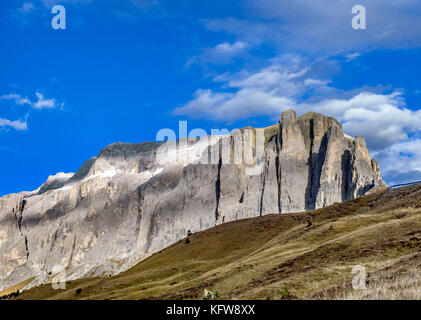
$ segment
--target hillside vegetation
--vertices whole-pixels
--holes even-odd
[[[369,195],[314,211],[295,214],[271,215],[227,223],[190,236],[152,256],[125,272],[113,277],[85,279],[69,282],[65,290],[54,290],[51,285],[45,285],[21,293],[16,299],[200,299],[205,288],[217,292],[222,299],[377,299],[421,298],[421,277],[418,271],[421,260],[421,185],[392,190],[385,189]],[[356,264],[366,267],[368,283],[366,290],[354,290],[350,284],[354,275],[350,272]]]

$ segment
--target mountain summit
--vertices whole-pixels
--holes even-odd
[[[59,174],[52,176],[36,191],[8,195],[0,198],[0,290],[16,285],[27,288],[50,281],[57,265],[66,269],[67,279],[117,274],[143,259],[192,233],[207,229],[224,222],[276,213],[289,213],[315,209],[358,197],[383,184],[377,161],[371,159],[362,136],[353,138],[343,133],[340,123],[332,118],[311,112],[298,117],[291,109],[282,114],[279,123],[263,129],[245,128],[226,135],[185,140],[136,144],[114,143],[102,150],[96,158],[91,158],[74,174]],[[253,162],[246,161],[248,153]]]

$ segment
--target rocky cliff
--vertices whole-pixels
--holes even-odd
[[[68,279],[118,273],[151,254],[185,237],[188,233],[203,230],[224,222],[273,213],[290,213],[318,208],[360,196],[383,183],[377,162],[371,159],[362,136],[353,138],[344,134],[341,126],[335,119],[311,112],[297,118],[294,111],[285,111],[278,124],[263,129],[245,128],[226,135],[183,140],[178,142],[129,144],[115,143],[102,150],[96,158],[89,159],[75,174],[59,174],[52,176],[36,191],[7,195],[0,199],[0,290],[27,280],[27,288],[50,280],[56,265],[64,266]]]

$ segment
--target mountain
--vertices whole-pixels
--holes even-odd
[[[420,287],[421,283],[420,269],[421,259],[421,184],[399,189],[380,188],[375,192],[359,198],[312,211],[280,215],[276,214],[225,223],[190,236],[151,256],[130,269],[116,276],[75,280],[67,283],[65,290],[54,290],[50,284],[24,291],[16,299],[201,299],[205,289],[219,292],[220,299],[421,299]],[[362,267],[366,269],[366,290],[353,290],[352,285],[353,279]]]
[[[150,142],[138,144],[114,143],[102,150],[96,158],[89,159],[75,174],[59,174],[52,176],[37,190],[4,196],[0,200],[0,290],[15,286],[29,288],[49,281],[58,266],[66,269],[68,279],[116,275],[142,260],[191,234],[231,221],[277,213],[292,213],[321,208],[361,196],[383,185],[377,161],[371,159],[362,136],[353,138],[344,134],[341,125],[335,119],[315,113],[308,113],[297,118],[295,112],[290,110],[283,113],[279,123],[264,129],[246,128],[236,130],[230,134],[163,142]]]

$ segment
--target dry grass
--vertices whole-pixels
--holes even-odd
[[[30,279],[25,280],[5,290],[1,291],[0,292],[0,297],[6,296],[16,292],[20,290],[24,287],[30,283],[34,280],[34,278],[30,278]]]
[[[373,300],[393,300],[404,299],[417,300],[421,299],[421,275],[419,270],[414,269],[400,274],[392,274],[386,275],[370,283],[365,290],[356,290],[344,293],[343,299],[352,300],[364,300],[368,299]],[[341,299],[341,295],[337,298]]]
[[[385,190],[351,201],[310,212],[295,214],[273,215],[227,223],[189,237],[191,243],[181,241],[154,255],[127,271],[114,277],[85,279],[69,282],[66,290],[53,290],[49,284],[22,293],[18,298],[27,299],[197,299],[201,297],[204,288],[219,292],[222,299],[282,299],[371,298],[384,296],[405,298],[412,293],[415,299],[419,280],[410,281],[414,276],[409,270],[416,269],[417,255],[421,247],[421,186],[414,186],[396,190]],[[351,270],[354,265],[364,265],[368,271],[369,286],[365,293],[353,292],[350,284],[353,277]],[[390,272],[394,273],[395,280],[387,282]]]
[[[421,260],[421,253],[416,253],[399,261],[384,269],[371,273],[367,279],[366,289],[353,289],[350,283],[345,282],[340,286],[319,292],[315,298],[322,299],[349,300],[421,300],[421,272],[420,268]]]

